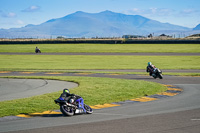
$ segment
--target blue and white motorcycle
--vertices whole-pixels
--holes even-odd
[[[57,105],[58,103],[60,107],[60,111],[64,114],[62,115],[69,116],[73,116],[75,114],[92,114],[93,112],[92,108],[89,106],[85,104],[84,105],[84,101],[82,97],[76,95],[70,94],[71,95],[67,97],[63,97],[62,93],[61,95],[58,99],[54,100]]]

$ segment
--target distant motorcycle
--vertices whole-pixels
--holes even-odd
[[[35,53],[41,53],[41,50],[37,47],[36,46]]]
[[[160,69],[156,68],[155,69],[152,74],[152,77],[156,78],[154,79],[158,78],[163,79],[162,72]]]
[[[58,103],[60,107],[60,111],[64,114],[62,115],[69,116],[73,116],[75,114],[92,114],[93,112],[92,108],[89,106],[85,104],[84,105],[84,101],[82,97],[78,96],[78,97],[74,95],[75,96],[66,97],[68,98],[59,97],[58,99],[54,100],[57,105]]]

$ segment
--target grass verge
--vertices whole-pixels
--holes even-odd
[[[134,80],[120,79],[105,78],[83,77],[63,77],[57,76],[49,77],[51,76],[45,77],[37,77],[35,76],[31,77],[27,77],[19,76],[21,77],[14,76],[6,78],[27,78],[50,79],[67,81],[71,81],[79,83],[79,87],[71,89],[71,93],[74,93],[83,97],[85,101],[86,104],[91,105],[101,104],[122,101],[126,100],[140,97],[154,94],[165,91],[167,88],[160,84],[151,82]],[[58,92],[50,93],[38,96],[33,97],[14,100],[0,102],[0,117],[6,116],[17,115],[21,113],[27,113],[42,112],[42,111],[58,109],[59,107],[54,102],[54,100],[58,98],[60,96],[61,92],[61,91]]]
[[[42,52],[49,53],[74,52],[83,53],[85,52],[92,53],[110,52],[115,53],[115,52],[120,53],[128,53],[132,52],[136,53],[143,52],[150,52],[156,53],[161,52],[174,53],[199,53],[200,51],[200,44],[12,44],[14,45],[8,44],[10,45],[4,44],[6,45],[1,44],[0,47],[0,52],[10,52],[29,53],[34,53],[35,47],[38,46],[41,50]]]
[[[0,70],[8,71],[27,70],[64,70],[69,69],[67,70],[74,69],[144,69],[145,71],[148,62],[150,61],[159,68],[162,69],[200,69],[200,56],[113,56],[115,55],[110,56],[88,55],[0,55],[0,60],[1,64],[0,66]]]

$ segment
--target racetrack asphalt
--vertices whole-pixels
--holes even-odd
[[[82,73],[49,73],[41,72],[37,73],[9,72],[7,73],[1,73],[0,76],[11,76],[9,75],[18,76],[50,76],[54,75],[59,76],[84,76],[97,77],[118,78],[150,81],[165,84],[171,84],[183,89],[182,93],[173,97],[169,97],[154,101],[147,102],[133,103],[126,103],[120,106],[116,107],[106,108],[95,110],[92,115],[79,115],[71,117],[64,117],[61,115],[54,115],[39,117],[28,118],[14,119],[8,119],[4,121],[0,121],[0,132],[4,132],[23,133],[27,132],[31,133],[35,132],[39,133],[70,132],[83,132],[81,133],[93,132],[102,133],[113,132],[118,133],[125,132],[148,133],[187,133],[185,132],[198,133],[200,130],[200,87],[200,77],[176,76],[172,76],[164,75],[164,79],[154,79],[146,75],[124,74],[119,75],[105,74],[100,74],[96,73],[92,74]]]
[[[163,84],[199,84],[200,78],[200,77],[190,76],[178,76],[164,75],[164,79],[163,80],[155,79],[147,75],[129,74],[124,74],[100,73],[94,73],[70,72],[63,73],[61,72],[57,73],[51,72],[12,72],[6,71],[8,72],[0,72],[0,76],[11,76],[9,75],[18,76],[82,76],[95,77],[99,77],[116,78],[127,79],[140,80],[144,80],[153,82],[157,82]],[[199,70],[194,70],[195,72],[198,71],[199,73]],[[175,72],[177,71],[173,70],[171,71]],[[139,69],[138,71],[140,71]],[[187,69],[186,71],[188,71]]]
[[[4,78],[0,78],[0,101],[3,101],[17,99],[29,97],[37,95],[41,95],[43,94],[50,93],[54,92],[61,91],[65,88],[74,88],[78,86],[76,83],[70,82],[66,82],[53,80],[37,79],[14,79]]]

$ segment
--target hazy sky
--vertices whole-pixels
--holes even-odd
[[[0,0],[0,28],[6,28],[4,29],[22,27],[28,24],[40,24],[50,19],[55,18],[59,18],[68,15],[77,11],[81,11],[91,13],[96,13],[108,10],[119,13],[122,13],[130,15],[141,15],[145,17],[163,22],[194,28],[196,25],[200,24],[200,0]]]

